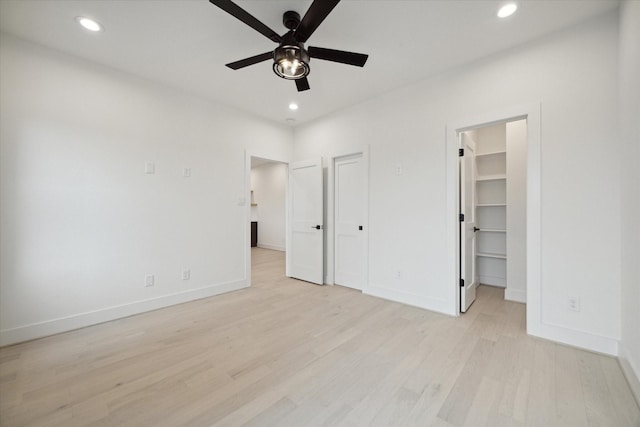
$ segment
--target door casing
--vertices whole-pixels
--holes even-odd
[[[460,210],[458,192],[459,186],[458,133],[475,128],[522,119],[527,119],[527,166],[526,179],[527,193],[526,197],[527,227],[527,303],[526,308],[527,316],[527,334],[544,337],[548,335],[547,328],[542,322],[541,309],[541,154],[541,120],[541,103],[518,105],[490,112],[476,114],[468,117],[450,121],[446,128],[446,147],[447,169],[446,186],[447,224],[447,251],[450,262],[448,270],[449,283],[451,284],[449,298],[451,315],[460,315],[460,260],[459,256],[460,247],[459,214]]]

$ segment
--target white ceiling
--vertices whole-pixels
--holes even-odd
[[[307,45],[365,53],[371,55],[364,68],[355,67],[312,59],[309,79],[311,90],[298,94],[294,82],[282,80],[274,74],[269,61],[236,71],[229,70],[224,64],[274,49],[276,44],[204,0],[0,0],[0,30],[7,33],[159,82],[283,123],[290,117],[301,123],[496,52],[516,46],[616,8],[619,0],[520,0],[517,14],[501,21],[495,13],[503,1],[485,0],[458,1],[452,0],[343,0],[310,38]],[[286,32],[282,24],[282,13],[292,9],[304,15],[312,0],[236,0],[239,5],[278,33]],[[91,34],[79,27],[73,19],[77,16],[87,16],[98,20],[106,29],[105,33]],[[300,109],[292,113],[287,107],[292,100],[299,103]]]

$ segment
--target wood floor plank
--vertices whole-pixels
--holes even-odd
[[[562,425],[571,426],[581,426],[588,425],[587,415],[580,377],[580,372],[575,350],[571,348],[563,346],[557,346],[555,350],[555,368],[556,410],[558,419]]]
[[[504,300],[504,289],[479,286],[477,300],[465,315],[455,318],[375,298],[341,286],[320,286],[284,277],[284,253],[252,248],[252,284],[249,288],[0,349],[0,426],[21,426],[278,426],[289,427],[314,426],[563,426],[567,425],[640,426],[640,411],[615,359],[528,337],[525,331],[525,305]]]
[[[533,361],[526,414],[526,424],[536,426],[547,426],[560,425],[557,419],[556,406],[555,374],[554,363],[554,344],[546,341],[537,340],[533,349]]]
[[[618,417],[621,426],[627,427],[640,426],[640,409],[638,404],[632,395],[628,393],[628,384],[620,368],[619,362],[615,359],[611,357],[600,357],[599,361],[602,368],[609,392],[612,398],[614,409]]]
[[[579,352],[577,356],[587,416],[588,421],[590,425],[606,425],[609,423],[619,426],[623,425],[616,410],[600,361],[603,356],[592,353],[584,352]]]

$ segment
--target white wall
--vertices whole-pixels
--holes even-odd
[[[448,215],[457,215],[446,210],[447,168],[445,142],[445,125],[465,117],[525,104],[541,103],[541,243],[541,320],[548,328],[542,336],[609,353],[616,353],[620,329],[620,203],[619,142],[617,131],[617,15],[610,14],[557,34],[409,87],[391,92],[370,101],[299,127],[295,132],[294,159],[302,159],[347,149],[360,144],[370,144],[370,259],[368,292],[435,310],[452,312],[456,304],[451,295],[450,262],[446,248]],[[567,296],[580,296],[581,312],[567,310]],[[400,163],[405,174],[398,176],[393,172]],[[396,270],[404,271],[401,280],[393,277]]]
[[[620,40],[619,44],[620,86],[620,122],[622,146],[621,150],[622,184],[622,230],[622,336],[620,352],[622,365],[638,400],[640,401],[640,290],[639,282],[640,274],[640,188],[640,170],[639,166],[640,149],[640,1],[626,1],[620,7]]]
[[[237,204],[245,195],[245,149],[289,159],[292,148],[292,133],[290,129],[94,64],[2,35],[0,39],[0,205],[1,262],[0,291],[0,344],[7,344],[246,286],[245,257],[248,209]],[[155,175],[143,173],[146,160],[155,162]],[[144,276],[155,274],[155,287],[144,287]],[[181,270],[191,268],[191,280],[181,281]],[[191,178],[182,178],[182,168],[191,167]]]
[[[285,228],[286,208],[286,192],[288,168],[286,164],[273,162],[254,167],[251,171],[251,187],[254,193],[254,200],[257,206],[253,208],[258,222],[258,247],[276,250],[285,251],[285,244],[286,232]]]
[[[503,151],[507,149],[507,144],[506,125],[504,123],[475,129],[469,132],[474,140],[480,145],[476,147],[478,154],[493,152]]]

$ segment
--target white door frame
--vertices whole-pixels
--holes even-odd
[[[335,271],[335,165],[335,161],[339,158],[361,154],[362,156],[363,178],[363,184],[365,188],[363,200],[364,207],[363,224],[363,241],[364,255],[362,269],[362,292],[367,293],[369,285],[368,269],[369,263],[369,146],[365,145],[357,149],[353,149],[342,152],[335,153],[328,157],[327,196],[327,210],[325,227],[326,231],[326,271],[325,284],[334,285]]]
[[[526,244],[527,256],[526,262],[527,268],[527,334],[543,336],[541,316],[541,165],[541,103],[509,107],[500,110],[451,121],[446,127],[447,189],[446,195],[447,211],[447,242],[450,262],[448,283],[452,284],[450,297],[452,297],[451,314],[459,315],[460,288],[459,283],[460,279],[459,240],[460,236],[458,215],[460,207],[458,198],[459,180],[458,133],[469,129],[526,118],[527,122],[527,159],[526,184],[527,240]]]
[[[245,217],[245,231],[244,235],[245,249],[244,263],[245,281],[246,287],[251,286],[251,273],[252,269],[251,264],[251,158],[256,157],[281,163],[286,164],[288,171],[290,160],[289,158],[279,158],[273,155],[255,152],[256,151],[245,150],[244,173],[244,180],[245,188],[244,195]],[[289,222],[288,214],[289,206],[288,172],[287,174],[287,181],[285,184],[285,197],[286,201],[285,212],[285,230],[288,230]],[[285,254],[289,251],[288,233],[286,233],[285,242]]]

